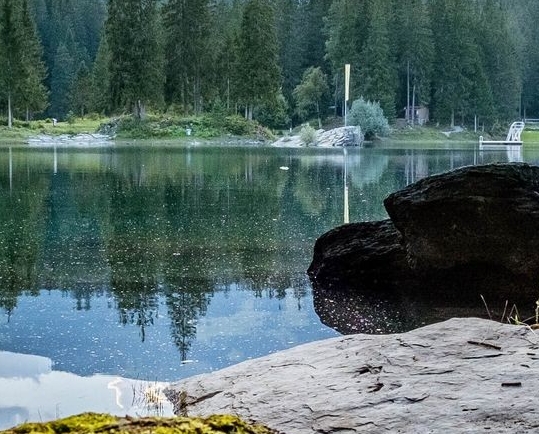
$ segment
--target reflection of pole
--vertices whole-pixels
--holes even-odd
[[[345,147],[343,146],[344,171],[343,181],[344,189],[344,223],[347,224],[350,222],[349,215],[349,202],[348,197],[347,174],[347,151]]]
[[[10,193],[11,193],[13,186],[13,162],[12,147],[9,147],[9,171],[10,189]]]
[[[345,91],[344,112],[344,125],[347,126],[347,114],[348,110],[347,108],[349,97],[349,93],[350,73],[350,64],[346,64],[345,67]]]
[[[54,174],[57,174],[57,149],[55,144],[54,147]]]

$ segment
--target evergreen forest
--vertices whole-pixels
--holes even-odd
[[[284,129],[309,120],[342,116],[344,103],[344,64],[351,64],[350,102],[361,98],[378,103],[389,120],[410,116],[409,106],[428,106],[431,122],[442,125],[473,125],[479,123],[489,128],[523,117],[539,117],[539,2],[535,0],[0,0],[0,106],[2,123],[11,127],[14,119],[23,120],[95,115],[111,116],[129,114],[140,120],[150,113],[180,116],[196,116],[209,113],[241,116],[271,128]]]

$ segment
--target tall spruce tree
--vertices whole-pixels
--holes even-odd
[[[98,113],[109,114],[111,110],[110,85],[110,72],[109,68],[110,62],[110,51],[106,36],[103,31],[103,33],[92,69],[92,97],[91,110],[92,110]]]
[[[162,105],[164,80],[163,67],[163,56],[161,30],[157,5],[158,0],[109,0],[108,7],[108,16],[106,24],[107,40],[110,51],[110,79],[112,103],[113,109],[120,110],[127,109],[131,110],[137,119],[145,118],[147,105]]]
[[[392,49],[389,30],[391,5],[390,0],[376,0],[369,3],[370,20],[367,38],[361,56],[360,74],[362,95],[365,99],[379,102],[388,120],[394,118],[396,113],[395,108],[397,81],[395,66],[395,61]]]
[[[512,34],[520,33],[520,40],[516,47],[519,54],[519,65],[521,66],[523,86],[521,95],[522,113],[523,117],[539,118],[539,75],[539,28],[536,24],[539,19],[539,3],[535,0],[522,0],[519,8],[514,8],[512,1],[509,5],[505,4],[507,10],[511,11],[514,15],[514,22],[512,28]]]
[[[518,117],[521,91],[521,76],[516,49],[516,44],[508,26],[507,13],[503,8],[499,0],[486,0],[481,15],[480,24],[480,43],[484,56],[484,69],[488,77],[490,86],[492,90],[493,102],[498,119],[506,121],[513,120]]]
[[[51,72],[52,77],[51,82],[50,114],[56,118],[64,119],[70,110],[69,97],[72,85],[76,75],[74,60],[65,44],[59,44],[54,61],[53,68]]]
[[[70,106],[70,110],[82,117],[86,115],[92,106],[93,85],[91,72],[84,61],[79,66],[69,94]]]
[[[329,9],[325,27],[326,37],[326,56],[331,65],[335,95],[335,106],[336,110],[344,99],[344,64],[350,64],[352,72],[350,90],[350,101],[360,97],[360,78],[358,73],[362,61],[361,54],[367,37],[368,13],[368,1],[344,0],[334,0]]]
[[[44,81],[46,77],[46,68],[42,56],[43,53],[42,46],[38,37],[35,24],[30,13],[27,0],[23,0],[22,5],[20,29],[22,39],[21,52],[22,76],[19,84],[18,97],[20,108],[25,111],[25,115],[27,122],[32,117],[33,113],[41,113],[47,108],[48,102],[48,91],[44,85]]]
[[[302,59],[304,55],[304,38],[299,37],[299,33],[304,29],[300,20],[304,20],[303,11],[296,0],[277,0],[276,7],[280,12],[277,17],[277,32],[279,43],[279,60],[281,67],[283,86],[283,92],[286,98],[290,100],[292,95],[292,91],[299,82],[302,69]]]
[[[424,0],[394,0],[394,15],[393,38],[396,49],[399,86],[398,85],[397,106],[399,108],[415,105],[428,105],[431,97],[431,85],[434,55],[434,46],[430,18]],[[404,114],[408,121],[412,121],[413,110],[406,110]]]
[[[451,126],[455,126],[455,117],[460,115],[460,121],[464,122],[467,116],[488,116],[492,111],[491,89],[487,82],[482,60],[482,54],[475,35],[476,24],[474,20],[472,5],[466,0],[432,0],[431,5],[431,13],[435,45],[434,113],[438,121],[445,122],[449,121]]]
[[[20,28],[17,22],[17,11],[13,0],[2,0],[0,22],[0,73],[1,87],[6,103],[7,109],[8,127],[11,128],[13,121],[13,107],[14,101],[22,73],[21,53],[22,51],[21,45]]]
[[[164,9],[164,22],[166,37],[166,99],[168,103],[179,103],[186,113],[191,108],[194,113],[200,113],[202,109],[202,97],[204,76],[210,67],[210,50],[208,37],[209,33],[209,19],[208,0],[169,0]]]
[[[278,60],[278,48],[276,32],[275,17],[273,6],[265,0],[247,0],[242,19],[239,46],[239,61],[237,73],[242,85],[239,91],[240,102],[245,106],[245,114],[247,119],[252,119],[255,107],[274,101],[278,95],[281,82],[280,71]]]

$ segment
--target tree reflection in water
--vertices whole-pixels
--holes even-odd
[[[80,309],[80,319],[93,312],[93,303],[106,297],[108,309],[116,309],[119,327],[137,327],[139,339],[148,345],[152,331],[164,318],[170,323],[169,339],[177,349],[180,361],[187,361],[200,332],[201,322],[216,297],[228,306],[214,306],[232,315],[234,301],[247,293],[268,303],[268,318],[277,314],[270,310],[289,308],[293,304],[298,325],[275,324],[276,330],[260,329],[266,335],[246,357],[297,343],[332,335],[317,319],[304,302],[312,296],[305,274],[316,237],[342,222],[342,153],[337,150],[286,150],[220,147],[171,149],[152,147],[119,146],[110,149],[88,150],[57,150],[55,170],[53,150],[16,148],[10,153],[0,149],[0,305],[10,319],[25,312],[16,312],[19,299],[32,293],[38,302],[43,290],[58,291],[75,300],[74,310]],[[479,162],[473,150],[418,151],[371,149],[358,149],[348,152],[351,220],[359,221],[385,219],[382,198],[415,178],[454,166]],[[368,329],[378,330],[382,321],[395,331],[421,323],[421,312],[390,303],[383,304],[365,298],[359,302],[369,311]],[[345,333],[342,324],[334,325],[337,318],[357,303],[341,296],[341,314],[332,308],[332,296],[315,294],[317,310],[325,323]],[[7,324],[0,331],[1,341],[13,351],[18,351],[18,332]],[[110,328],[100,333],[121,335],[122,331]],[[48,339],[61,338],[63,330],[55,330]],[[30,339],[26,352],[40,345]],[[285,164],[289,171],[278,170]],[[498,154],[487,158],[500,159]]]

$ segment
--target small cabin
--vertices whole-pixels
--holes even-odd
[[[414,107],[410,107],[409,119],[409,123],[412,123],[412,118],[415,125],[425,125],[429,120],[429,108],[425,106],[416,106]],[[406,119],[406,113],[407,109],[404,106],[403,111]],[[413,109],[413,114],[411,113]]]

